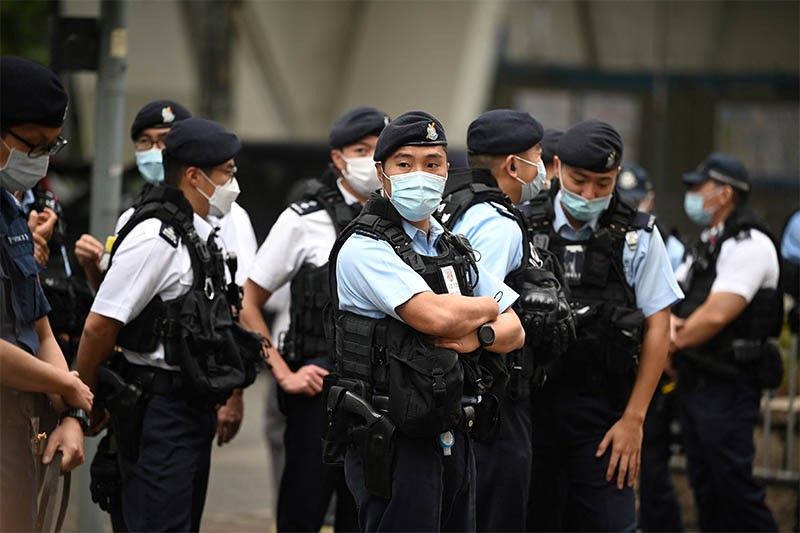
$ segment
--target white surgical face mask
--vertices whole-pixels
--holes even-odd
[[[229,213],[232,205],[240,193],[240,190],[237,179],[234,177],[224,185],[217,185],[201,170],[200,172],[206,180],[215,187],[214,193],[209,197],[199,188],[195,189],[209,201],[209,212],[212,216],[219,217],[223,217]]]
[[[344,177],[357,193],[364,197],[368,197],[370,193],[381,187],[373,158],[371,156],[363,157],[346,158],[342,155],[346,165],[346,169],[343,175]]]
[[[27,153],[11,148],[4,141],[3,143],[10,152],[7,162],[4,167],[0,170],[0,187],[11,192],[22,191],[26,191],[30,189],[46,175],[49,164],[49,156],[45,155],[34,158],[28,157]]]

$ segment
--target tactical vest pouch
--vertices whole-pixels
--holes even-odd
[[[362,422],[350,413],[341,408],[336,398],[330,398],[331,387],[339,387],[351,392],[362,398],[369,398],[368,387],[363,381],[344,378],[333,371],[324,377],[323,384],[322,400],[324,409],[323,426],[323,462],[328,465],[339,466],[343,465],[347,447],[351,440],[349,429]]]
[[[461,402],[464,388],[464,373],[458,354],[454,351],[433,346],[423,341],[416,332],[409,332],[402,344],[389,347],[389,415],[399,431],[409,435],[420,436],[432,436],[456,427],[461,420],[462,414]]]
[[[117,343],[119,346],[132,351],[142,353],[150,353],[155,351],[159,344],[161,337],[162,320],[164,316],[164,304],[160,297],[156,296],[142,311],[139,315],[121,329],[118,336]]]
[[[92,501],[97,504],[104,511],[110,513],[121,508],[122,483],[118,460],[118,453],[112,442],[113,435],[110,430],[100,441],[90,467],[90,490]]]
[[[767,389],[775,389],[779,387],[783,380],[783,362],[780,350],[774,341],[765,341],[761,347],[761,356],[758,363],[757,372],[758,381],[762,388]]]
[[[212,299],[208,299],[203,290],[192,290],[179,300],[179,305],[166,306],[167,323],[172,325],[173,332],[164,338],[165,358],[168,364],[180,366],[187,395],[196,397],[206,403],[224,403],[233,390],[244,386],[246,375],[245,365],[240,354],[240,349],[251,350],[255,345],[241,348],[237,343],[232,332],[234,325],[226,300],[222,294]]]
[[[512,374],[509,370],[504,356],[487,351],[483,351],[480,355],[477,366],[479,374],[471,379],[465,377],[465,383],[477,381],[480,397],[480,401],[474,407],[474,424],[470,431],[471,436],[476,440],[483,442],[491,442],[497,437],[500,427],[500,409],[503,401],[511,392],[512,385],[510,381]],[[465,369],[469,367],[466,363],[462,363]]]
[[[606,369],[609,373],[619,375],[635,375],[642,341],[644,322],[645,318],[642,312],[637,309],[617,308],[612,309],[611,316],[611,326],[610,337],[606,354]]]

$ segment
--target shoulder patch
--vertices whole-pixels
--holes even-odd
[[[359,228],[354,230],[354,233],[357,234],[371,238],[377,240],[381,240],[381,235],[376,232],[370,231],[369,229],[365,228]]]
[[[304,200],[306,201],[296,202],[291,204],[290,208],[299,215],[301,216],[305,215],[322,210],[325,207],[316,200]]]
[[[656,220],[655,215],[639,211],[634,216],[631,222],[631,227],[638,229],[644,229],[645,231],[652,232],[655,226]]]
[[[174,227],[165,223],[163,221],[159,232],[159,236],[169,243],[173,248],[177,248],[180,239],[178,234]]]
[[[748,229],[744,229],[739,232],[735,237],[736,241],[740,241],[745,240],[751,238],[751,231],[748,227]]]

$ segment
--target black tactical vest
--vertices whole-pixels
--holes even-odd
[[[157,295],[141,313],[122,328],[116,341],[119,346],[136,352],[150,353],[163,343],[166,363],[180,367],[185,379],[188,392],[195,396],[223,401],[233,389],[245,387],[252,383],[261,364],[261,340],[238,326],[236,312],[241,306],[239,289],[234,282],[226,283],[224,256],[216,244],[213,231],[206,243],[201,240],[194,227],[192,208],[180,190],[159,185],[148,192],[117,236],[110,254],[112,263],[117,249],[134,227],[145,220],[155,218],[163,222],[159,235],[176,248],[182,240],[190,254],[194,282],[189,292],[172,300],[164,301]]]
[[[638,210],[613,196],[609,206],[600,217],[597,229],[589,239],[578,241],[567,240],[559,235],[553,227],[555,196],[559,189],[559,180],[554,180],[550,189],[542,192],[525,206],[523,212],[529,223],[533,243],[538,248],[550,250],[560,261],[570,291],[569,299],[578,321],[577,341],[550,371],[550,379],[572,383],[582,390],[594,393],[607,393],[625,401],[636,375],[643,332],[644,316],[637,307],[634,291],[625,278],[622,256],[625,246],[635,249],[638,242],[637,230],[653,231],[656,218]]]
[[[683,286],[685,298],[673,308],[673,313],[682,318],[688,317],[707,300],[716,277],[716,264],[723,243],[730,238],[741,240],[750,238],[750,230],[758,230],[767,235],[775,244],[775,239],[763,222],[753,211],[745,207],[738,207],[725,222],[723,230],[717,240],[705,242],[698,240],[693,246],[690,254],[693,258],[693,262]],[[760,289],[742,313],[715,337],[701,347],[694,350],[703,354],[712,354],[723,355],[727,352],[731,352],[733,340],[762,340],[779,335],[783,320],[783,309],[782,296],[779,289]]]
[[[338,309],[337,286],[335,268],[330,269],[330,287],[334,312],[336,373],[342,378],[356,384],[354,390],[377,408],[387,410],[400,430],[415,433],[425,432],[414,426],[404,427],[402,414],[395,417],[391,405],[394,401],[403,404],[402,413],[423,413],[445,403],[449,408],[441,416],[441,426],[433,429],[427,424],[424,429],[434,433],[453,428],[460,418],[464,376],[459,356],[451,351],[423,345],[406,359],[407,351],[420,343],[419,335],[403,322],[390,317],[374,319]],[[411,239],[402,228],[402,219],[389,201],[374,194],[369,200],[361,213],[340,235],[331,253],[330,264],[335,265],[341,246],[354,234],[388,242],[398,256],[424,279],[434,293],[443,294],[456,292],[470,297],[473,293],[473,280],[477,279],[477,268],[473,254],[466,239],[445,230],[437,245],[440,256],[425,256],[414,251],[411,246]],[[400,381],[418,372],[419,395],[408,398],[413,385]],[[432,392],[422,389],[427,380],[434,384]]]
[[[519,226],[523,236],[523,256],[520,266],[506,275],[504,282],[519,294],[524,294],[527,270],[540,270],[543,265],[541,258],[530,242],[527,224],[523,216],[510,199],[498,186],[490,171],[483,169],[464,169],[452,169],[448,174],[448,178],[441,205],[435,215],[444,227],[451,230],[469,208],[480,203],[494,203],[498,214],[514,221]],[[519,350],[506,354],[504,360],[509,369],[518,371],[522,374],[519,379],[512,374],[508,392],[511,397],[523,398],[528,396],[527,385],[533,373],[533,353],[528,345]],[[519,299],[512,307],[523,320],[523,314]]]
[[[328,272],[328,263],[318,266],[308,263],[301,267],[291,282],[290,326],[282,346],[282,354],[287,361],[301,361],[305,359],[332,356],[331,346],[325,335],[323,309],[330,303]],[[329,169],[320,180],[313,184],[311,190],[305,194],[302,200],[289,206],[301,216],[324,209],[330,217],[337,235],[341,233],[345,228],[361,210],[361,204],[348,205],[336,185],[336,178],[333,170]]]

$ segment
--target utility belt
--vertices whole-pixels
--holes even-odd
[[[332,372],[324,378],[323,394],[324,420],[323,462],[330,465],[342,465],[348,446],[352,444],[362,456],[364,464],[365,487],[370,493],[386,499],[391,498],[392,475],[394,469],[395,433],[401,431],[390,416],[393,401],[389,396],[381,394],[370,394],[368,385],[361,380],[344,378]],[[457,424],[440,432],[438,436],[445,455],[449,455],[445,443],[448,438],[453,438],[452,431],[459,430],[469,432],[474,426],[476,410],[482,401],[480,397],[462,396],[460,402],[462,416]],[[418,436],[422,438],[432,438],[436,435]]]
[[[760,387],[766,389],[775,389],[782,383],[783,375],[783,364],[780,350],[774,341],[766,339],[734,339],[727,346],[712,350],[685,349],[680,352],[678,357],[685,359],[689,366],[683,365],[683,369],[688,369],[689,373],[681,376],[682,382],[691,387],[698,387],[707,379],[727,379],[731,380],[746,376],[752,376]]]

